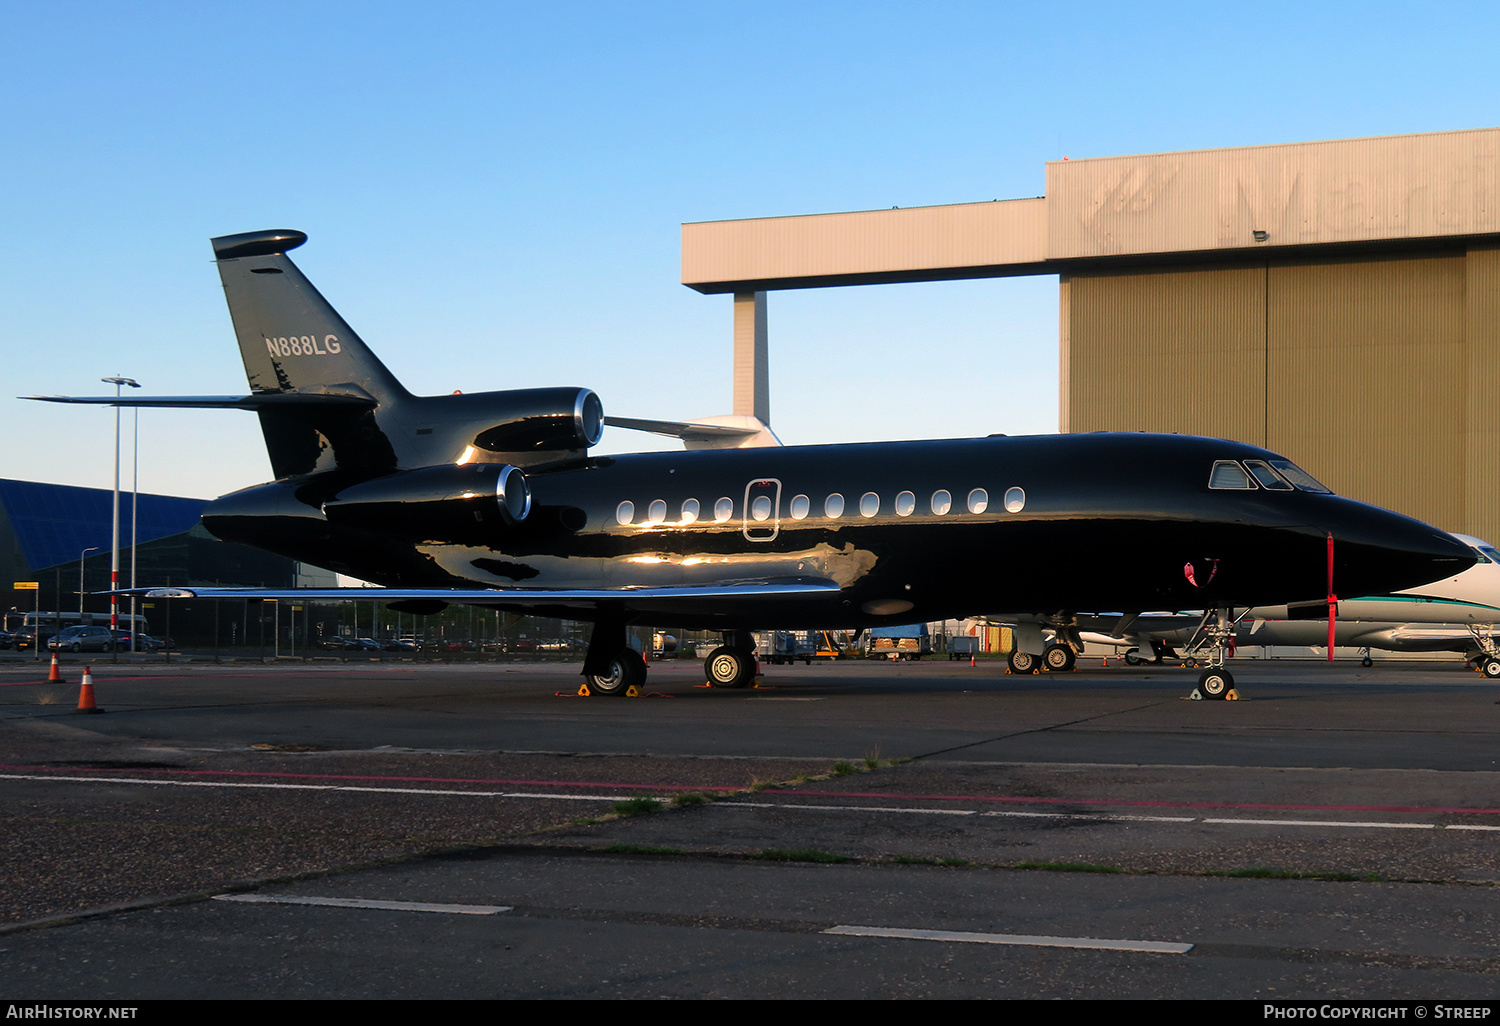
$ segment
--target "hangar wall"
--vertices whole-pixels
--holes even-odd
[[[1500,508],[1495,504],[1500,414],[1493,397],[1500,346],[1500,250],[1478,248],[1337,259],[1264,261],[1257,264],[1159,267],[1066,274],[1063,280],[1062,347],[1067,368],[1061,406],[1064,431],[1121,430],[1176,431],[1216,435],[1266,446],[1287,455],[1341,494],[1393,508],[1451,530],[1500,538]]]
[[[769,290],[1028,274],[1060,275],[1060,430],[1157,430],[1223,436],[1268,446],[1296,460],[1340,493],[1416,516],[1443,528],[1500,542],[1500,128],[1048,162],[1045,197],[926,207],[683,224],[682,281],[699,292],[749,296]]]

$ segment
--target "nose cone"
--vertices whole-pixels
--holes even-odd
[[[1347,597],[1369,594],[1384,594],[1420,586],[1461,572],[1477,562],[1472,550],[1454,537],[1420,521],[1383,509],[1349,501],[1331,531],[1335,539],[1333,587],[1335,593]]]

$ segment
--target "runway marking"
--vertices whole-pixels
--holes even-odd
[[[207,788],[289,790],[373,793],[525,799],[548,799],[605,802],[619,801],[619,795],[590,795],[555,793],[484,791],[420,788],[390,788],[311,784],[255,782],[162,780],[158,779],[44,775],[0,774],[0,779],[58,782],[78,782]]]
[[[715,801],[714,806],[749,808],[792,809],[825,811],[845,811],[965,816],[977,814],[975,810],[959,810],[868,806],[851,806],[724,801]]]
[[[473,915],[491,915],[511,911],[513,906],[474,905],[352,899],[329,897],[312,897],[254,894],[220,894],[212,896],[213,900],[246,903],[264,903],[306,905],[397,911],[407,911]]]
[[[1204,818],[1202,822],[1206,824],[1302,826],[1318,826],[1393,829],[1442,829],[1440,824],[1386,822],[1337,821],[1305,820]]]
[[[1191,823],[1200,821],[1195,817],[1178,817],[1135,815],[1129,814],[1089,813],[1034,812],[1004,811],[995,810],[982,813],[986,817],[1051,818],[1120,821]]]
[[[389,775],[332,774],[234,770],[201,770],[170,768],[134,769],[89,768],[88,773],[143,773],[182,776],[236,777],[331,781],[368,781],[416,783],[500,785],[540,787],[582,787],[604,789],[706,792],[710,791],[737,792],[744,789],[738,785],[708,785],[648,784],[584,781],[483,778],[465,778]],[[0,771],[30,772],[45,771],[61,776],[72,771],[43,766],[0,764]]]
[[[1460,830],[1500,832],[1500,825],[1413,823],[1386,821],[1353,821],[1173,816],[1157,816],[1127,813],[956,809],[895,806],[735,801],[716,801],[711,804],[731,808],[776,809],[822,812],[846,812],[1043,819],[1058,819],[1111,822],[1201,823],[1206,825],[1328,827],[1392,829]],[[335,792],[427,796],[598,802],[617,802],[619,794],[603,794],[410,787],[386,787],[348,784],[155,779],[142,777],[89,776],[66,773],[0,773],[0,780],[110,784],[205,788]],[[681,785],[630,785],[551,781],[535,781],[543,786],[614,787],[661,791],[726,790],[730,788],[691,788]],[[1457,810],[1431,809],[1427,812],[1486,812],[1490,810]],[[250,774],[260,776],[294,776],[290,774]],[[336,777],[332,779],[382,779],[354,777]],[[416,780],[445,778],[390,778]],[[764,793],[799,794],[804,792],[769,792]],[[306,775],[323,780],[325,775]],[[468,782],[449,778],[445,782]],[[184,771],[207,774],[214,771]],[[1133,803],[1171,805],[1177,803]],[[814,792],[818,794],[839,794],[835,792]]]
[[[905,929],[841,925],[822,931],[826,934],[853,936],[957,942],[1123,951],[1165,954],[1185,954],[1192,950],[1192,944],[1149,941],[984,933],[974,932]]]
[[[1194,802],[1149,800],[1066,798],[1051,798],[1020,796],[923,794],[882,792],[818,791],[800,788],[796,790],[768,789],[761,793],[794,795],[800,797],[871,798],[880,799],[1048,805],[1089,805],[1107,807],[1306,811],[1371,812],[1399,812],[1427,814],[1500,815],[1500,808],[1485,808],[1274,803]]]

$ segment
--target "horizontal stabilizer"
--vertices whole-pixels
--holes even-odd
[[[149,408],[241,409],[255,411],[272,408],[324,406],[340,406],[354,408],[372,408],[378,404],[372,397],[351,393],[326,392],[284,392],[229,396],[122,397],[106,396],[24,396],[23,399],[60,403]]]
[[[768,425],[754,416],[744,415],[725,415],[687,422],[606,416],[603,421],[608,425],[680,438],[687,449],[719,449],[776,447],[782,444]]]
[[[725,426],[715,424],[671,421],[605,416],[605,425],[642,431],[690,440],[707,441],[711,440],[748,438],[758,433],[758,429]]]

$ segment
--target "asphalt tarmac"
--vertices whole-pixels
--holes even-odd
[[[577,698],[576,666],[533,663],[101,664],[93,678],[100,714],[77,714],[77,664],[65,685],[40,684],[34,664],[0,663],[0,996],[29,1000],[179,997],[1101,997],[1474,1000],[1500,996],[1500,689],[1453,662],[1376,665],[1235,662],[1241,702],[1187,701],[1197,674],[1182,669],[1109,667],[1085,660],[1074,674],[1013,677],[998,663],[843,664],[768,668],[761,689],[704,689],[696,663],[656,663],[646,698]]]

